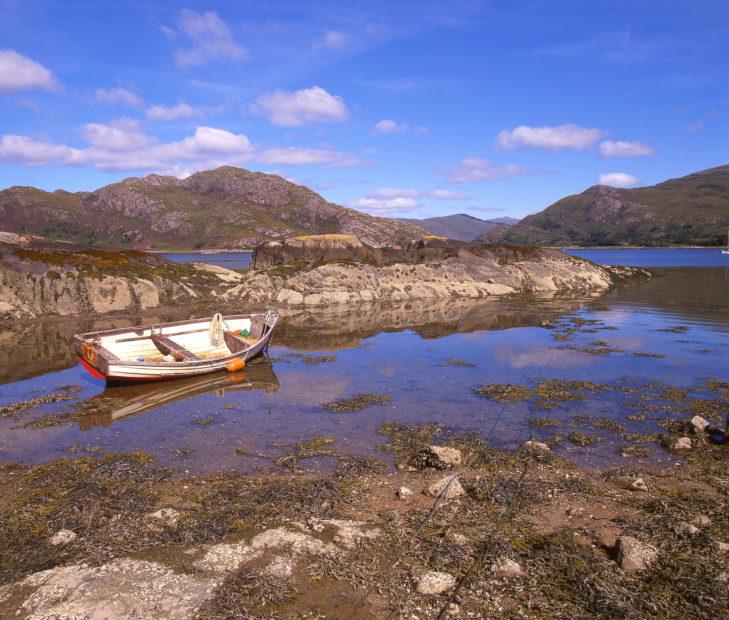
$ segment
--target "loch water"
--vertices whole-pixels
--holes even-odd
[[[602,296],[516,297],[509,299],[423,301],[399,304],[284,311],[270,351],[272,362],[252,364],[236,375],[221,374],[160,384],[109,388],[84,372],[72,352],[71,337],[80,331],[132,324],[134,319],[109,318],[93,323],[82,321],[52,321],[0,326],[0,459],[32,463],[60,456],[139,450],[152,454],[158,463],[192,473],[276,467],[272,459],[297,443],[321,436],[335,439],[331,446],[340,451],[389,458],[380,448],[386,438],[377,431],[384,422],[397,421],[405,424],[440,423],[459,433],[476,433],[496,447],[514,449],[527,439],[553,440],[555,451],[584,466],[607,466],[628,462],[620,450],[634,444],[647,449],[641,460],[656,463],[676,461],[656,441],[667,421],[681,419],[696,411],[713,417],[713,424],[726,424],[729,394],[718,382],[729,382],[729,257],[716,250],[585,250],[574,253],[602,263],[656,266],[653,279],[617,287]],[[334,412],[323,405],[365,393],[389,397],[388,401],[348,413]],[[530,389],[529,398],[506,402],[483,397],[476,390],[486,384],[485,394],[497,394],[491,384],[512,384]],[[41,403],[22,412],[2,407],[59,393],[68,399]],[[299,463],[315,469],[328,466],[325,457]],[[573,439],[588,436],[591,445]],[[165,320],[164,313],[145,321]]]

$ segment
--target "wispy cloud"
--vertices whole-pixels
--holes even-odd
[[[591,147],[604,135],[604,131],[600,129],[583,127],[575,124],[564,124],[557,126],[550,126],[534,127],[522,125],[510,130],[503,130],[497,135],[496,142],[497,147],[507,150],[522,148],[533,148],[558,151],[563,150],[584,150]]]
[[[94,95],[96,100],[103,103],[111,105],[118,105],[136,108],[141,107],[144,103],[142,98],[130,89],[120,87],[115,88],[96,88]]]
[[[404,133],[408,128],[407,124],[403,123],[399,123],[390,119],[383,119],[375,124],[373,129],[374,133],[381,135],[388,135],[400,133]]]
[[[631,174],[622,172],[612,172],[610,173],[604,173],[599,175],[599,184],[606,185],[618,188],[622,188],[631,187],[637,185],[639,182],[637,178]]]
[[[428,132],[427,127],[421,125],[411,126],[409,124],[402,122],[398,122],[391,119],[383,119],[375,124],[373,128],[373,132],[378,135],[385,135],[402,134],[410,131],[416,134],[424,134]]]
[[[484,182],[496,180],[518,175],[524,174],[528,171],[524,166],[516,165],[498,165],[484,159],[474,158],[464,158],[457,164],[451,167],[445,171],[448,180],[454,183]]]
[[[597,57],[612,63],[622,63],[639,62],[649,60],[664,52],[667,46],[664,42],[636,37],[630,29],[604,33],[588,38],[565,43],[542,50],[544,54],[559,57],[572,57],[576,58]]]
[[[50,71],[40,63],[11,49],[0,49],[0,91],[16,91],[37,89],[54,91],[59,89],[60,85]]]
[[[168,121],[187,118],[202,117],[203,113],[201,109],[193,107],[186,103],[182,102],[174,106],[156,105],[150,106],[146,111],[147,118],[151,120],[162,121]]]
[[[687,134],[692,134],[697,133],[704,129],[705,125],[704,121],[701,120],[694,123],[692,123],[686,126],[683,131]]]
[[[345,32],[338,30],[327,30],[321,38],[314,43],[313,48],[315,50],[329,49],[330,50],[338,50],[346,46],[350,41],[350,36]]]
[[[655,149],[646,143],[637,141],[632,142],[626,141],[602,141],[599,147],[599,154],[605,157],[640,157],[649,156],[655,154]]]
[[[310,88],[291,91],[279,90],[259,96],[251,109],[253,113],[266,116],[271,124],[278,126],[300,126],[315,123],[342,122],[349,118],[349,112],[342,98],[329,93],[321,87],[314,86]]]
[[[398,93],[412,92],[453,85],[454,81],[450,79],[418,78],[410,77],[402,77],[400,78],[378,79],[367,79],[361,78],[354,80],[360,85],[379,90]]]
[[[443,189],[436,189],[428,192],[427,196],[434,199],[441,200],[454,200],[458,201],[467,200],[470,198],[468,196],[459,192]]]
[[[352,167],[366,164],[353,154],[343,153],[333,149],[321,149],[298,147],[277,147],[266,149],[260,158],[261,163],[272,165],[286,165],[290,166],[313,165],[317,164],[334,167]]]
[[[213,60],[230,60],[239,61],[246,60],[249,56],[248,51],[241,45],[236,42],[230,28],[218,15],[215,11],[199,12],[183,8],[177,21],[177,31],[166,27],[163,32],[172,38],[182,37],[187,39],[187,45],[175,51],[175,62],[178,68],[185,68],[203,65]]]
[[[420,206],[417,200],[419,192],[413,189],[381,188],[368,193],[365,197],[355,200],[349,202],[347,206],[376,214],[386,212],[408,212],[416,209]]]

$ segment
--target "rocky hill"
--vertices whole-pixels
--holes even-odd
[[[488,231],[498,226],[509,226],[519,222],[516,218],[504,217],[485,220],[466,214],[450,214],[452,215],[419,219],[415,218],[398,218],[399,221],[418,226],[433,234],[461,241],[471,241]]]
[[[543,211],[525,218],[512,227],[493,229],[481,236],[480,241],[558,245],[637,245],[652,246],[675,245],[718,245],[726,243],[729,220],[729,164],[699,172],[651,186],[629,189],[619,189],[602,185],[594,186],[579,194],[563,198]]]
[[[321,236],[302,236],[263,243],[254,252],[252,268],[242,273],[203,263],[175,264],[158,255],[132,250],[98,250],[66,243],[31,240],[18,244],[0,243],[0,322],[57,315],[90,318],[110,313],[136,315],[149,310],[196,309],[198,316],[212,314],[209,308],[234,307],[259,308],[289,306],[321,306],[367,302],[396,302],[470,299],[526,293],[600,293],[618,281],[642,275],[639,269],[601,267],[582,259],[566,255],[555,249],[467,243],[430,236],[411,242],[406,248],[369,246],[352,235],[329,234]]]
[[[158,249],[250,248],[261,242],[301,234],[350,233],[375,246],[406,242],[423,235],[423,230],[404,222],[372,216],[328,202],[312,190],[277,176],[225,166],[213,170],[198,172],[185,179],[156,175],[126,179],[91,192],[44,191],[36,188],[15,186],[0,192],[0,219],[4,231],[22,234],[40,235],[59,240],[126,248]]]

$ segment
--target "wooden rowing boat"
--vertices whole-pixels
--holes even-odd
[[[151,381],[189,377],[222,370],[237,372],[243,367],[244,363],[266,351],[279,318],[277,312],[270,310],[264,313],[213,317],[146,326],[85,333],[74,336],[74,346],[82,364],[93,376],[112,382],[128,382]]]

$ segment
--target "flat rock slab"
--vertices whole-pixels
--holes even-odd
[[[74,565],[47,570],[30,576],[18,583],[0,589],[0,605],[18,591],[29,593],[20,605],[17,616],[34,619],[61,618],[71,618],[75,620],[118,619],[180,619],[191,618],[200,605],[208,598],[220,582],[215,579],[176,573],[162,564],[132,559],[118,559],[98,567],[87,567],[83,565]]]

